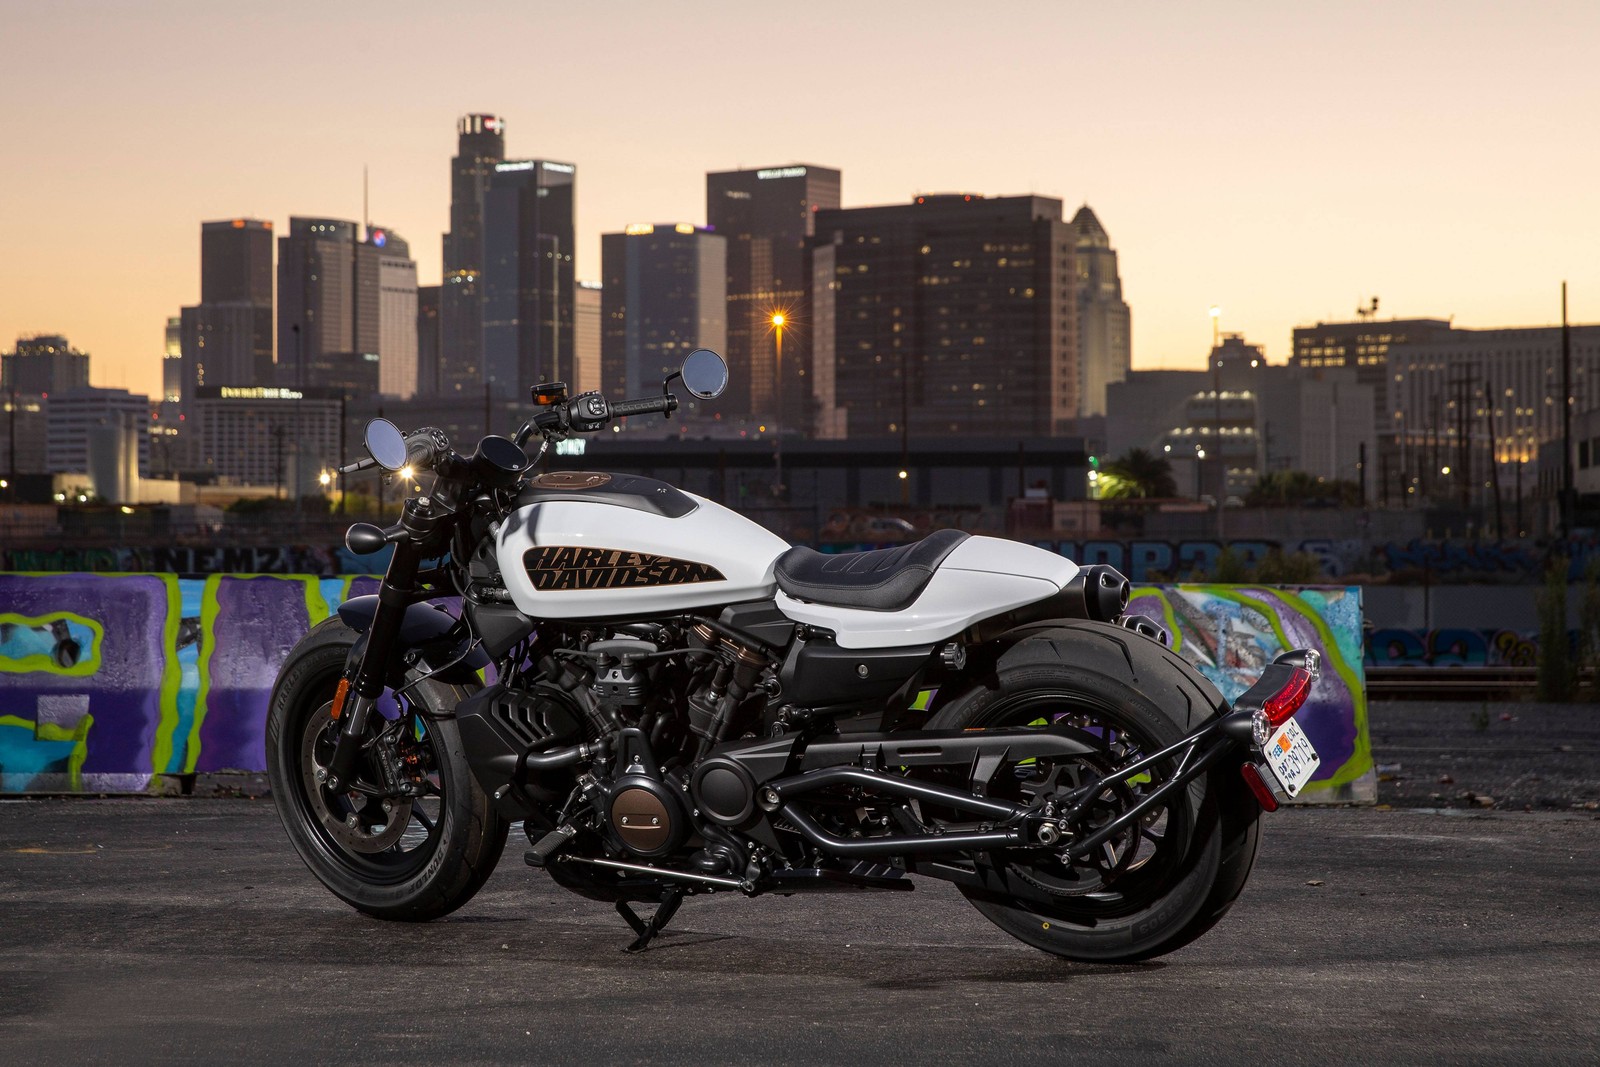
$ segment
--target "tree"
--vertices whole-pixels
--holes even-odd
[[[1168,461],[1141,448],[1132,448],[1124,455],[1108,462],[1101,468],[1102,498],[1114,500],[1167,498],[1177,496],[1177,487]]]
[[[1251,507],[1273,506],[1335,506],[1358,507],[1361,503],[1360,487],[1354,482],[1346,480],[1328,480],[1303,471],[1273,471],[1261,477],[1247,495],[1245,503]]]

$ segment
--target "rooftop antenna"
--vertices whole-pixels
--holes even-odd
[[[1379,298],[1376,296],[1372,296],[1369,303],[1359,305],[1356,311],[1357,318],[1362,321],[1369,321],[1375,318],[1379,305]]]

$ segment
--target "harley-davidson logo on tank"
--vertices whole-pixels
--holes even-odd
[[[663,586],[725,580],[725,576],[716,568],[707,564],[652,554],[612,549],[568,546],[539,546],[524,553],[524,564],[537,591],[586,590]]]

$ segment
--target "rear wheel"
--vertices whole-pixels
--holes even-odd
[[[311,871],[336,895],[364,913],[385,919],[424,921],[449,913],[469,900],[492,873],[506,840],[507,825],[470,772],[453,719],[442,718],[470,693],[465,687],[432,681],[418,682],[399,702],[387,693],[370,716],[353,788],[327,789],[324,782],[340,723],[332,717],[333,695],[358,635],[335,616],[318,625],[292,650],[279,675],[269,706],[266,741],[269,779],[276,806],[292,844]],[[385,795],[384,783],[408,782],[420,795]]]
[[[988,890],[963,889],[978,910],[1008,933],[1045,951],[1077,960],[1111,962],[1144,960],[1185,946],[1220,920],[1238,896],[1253,864],[1259,840],[1259,808],[1230,764],[1198,778],[1085,858],[1030,850],[996,854],[985,861]],[[1070,725],[1091,735],[1103,746],[1094,758],[1053,767],[1033,760],[1016,766],[1012,777],[994,784],[1021,799],[1052,781],[1056,788],[1099,782],[1083,819],[1089,826],[1104,825],[1175,773],[1175,761],[1166,761],[1139,775],[1123,778],[1110,771],[1175,743],[1225,707],[1215,687],[1162,645],[1116,626],[1087,622],[1065,624],[1020,641],[999,658],[991,685],[969,691],[939,711],[927,725],[930,730]]]

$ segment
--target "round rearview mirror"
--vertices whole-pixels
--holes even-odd
[[[365,433],[365,448],[380,467],[390,471],[397,471],[406,465],[407,448],[402,434],[392,422],[382,418],[369,421]]]
[[[728,383],[728,368],[722,357],[711,349],[698,349],[687,357],[682,366],[681,376],[686,388],[695,396],[702,399],[712,399],[721,395]]]

